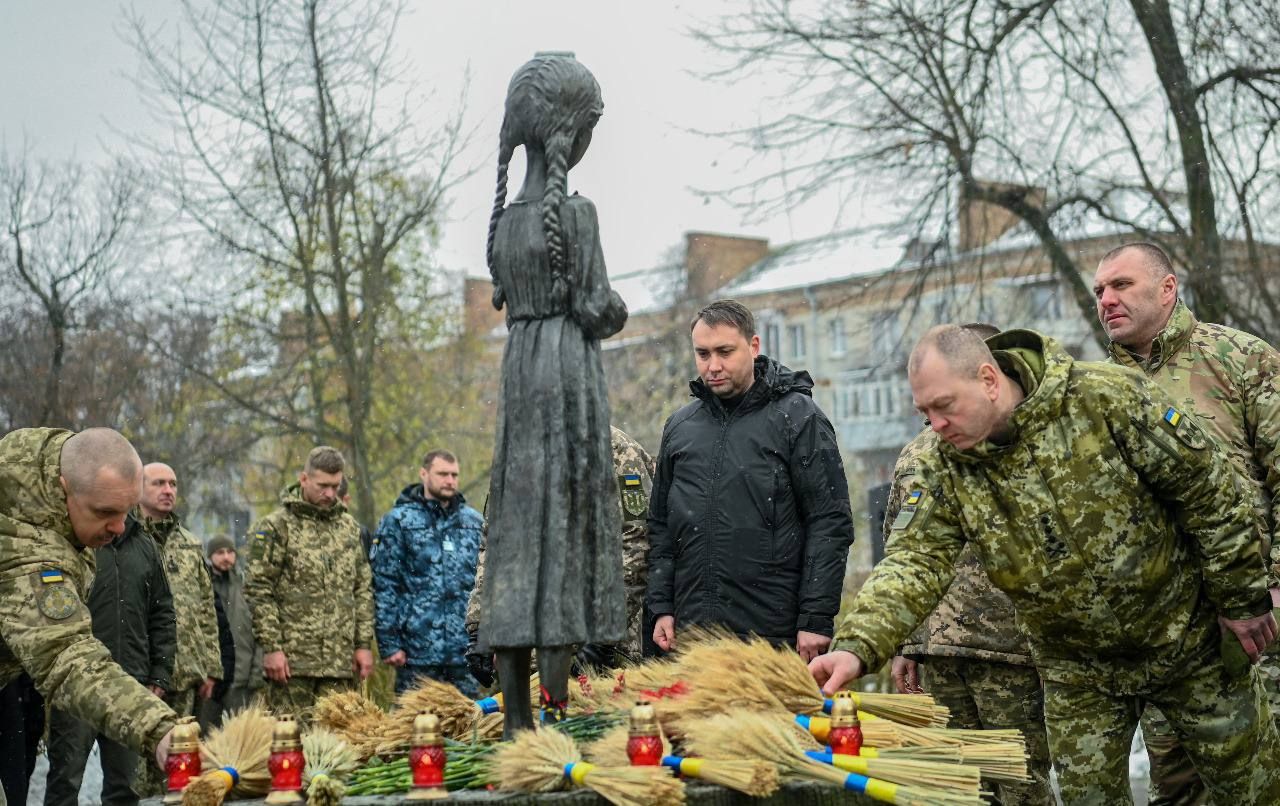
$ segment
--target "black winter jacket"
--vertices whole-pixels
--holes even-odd
[[[848,550],[854,538],[847,483],[833,427],[811,397],[812,381],[807,372],[795,372],[762,355],[755,360],[755,382],[731,413],[700,379],[690,383],[695,400],[675,413],[665,424],[649,511],[648,605],[654,616],[674,614],[677,628],[694,624],[726,626],[739,634],[755,633],[777,644],[794,644],[798,630],[832,636],[834,618],[839,608]]]
[[[126,672],[144,685],[156,685],[169,691],[176,647],[176,617],[167,577],[157,545],[142,533],[141,526],[130,515],[124,533],[109,544],[95,551],[96,572],[87,603],[90,611],[94,636],[106,646],[112,657]]]

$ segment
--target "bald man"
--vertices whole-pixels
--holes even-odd
[[[153,462],[144,466],[141,498],[130,526],[153,540],[159,550],[169,580],[177,622],[177,642],[171,688],[163,697],[181,717],[198,714],[201,702],[210,698],[216,682],[223,677],[216,609],[211,574],[205,564],[203,542],[182,526],[175,511],[178,499],[178,484],[174,470],[168,464]],[[164,790],[163,776],[148,768],[135,786],[140,796],[160,795]]]
[[[938,447],[917,457],[917,475],[887,536],[886,555],[838,623],[834,651],[813,661],[810,668],[829,693],[882,663],[941,598],[953,576],[956,557],[971,545],[993,584],[1009,595],[1043,682],[1049,746],[1066,804],[1129,803],[1128,750],[1144,705],[1152,702],[1166,713],[1217,803],[1280,803],[1280,737],[1268,716],[1262,681],[1250,664],[1277,635],[1250,492],[1237,483],[1228,456],[1159,388],[1137,373],[1109,364],[1074,361],[1054,340],[1030,331],[1009,331],[987,340],[952,325],[927,332],[911,356],[908,370],[914,402],[939,438]]]
[[[15,430],[0,439],[0,686],[26,671],[51,706],[66,711],[163,766],[176,716],[173,710],[120,668],[92,633],[90,615],[85,603],[94,570],[94,554],[86,549],[104,546],[124,532],[125,517],[141,496],[141,463],[129,441],[111,429],[90,429],[80,434],[44,428]]]

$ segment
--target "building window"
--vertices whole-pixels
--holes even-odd
[[[846,350],[845,323],[842,318],[837,317],[830,320],[828,325],[829,333],[830,355],[834,357],[842,356]]]
[[[764,334],[763,352],[767,355],[776,359],[779,357],[780,328],[778,324],[774,323],[770,323],[765,325]]]
[[[788,326],[788,330],[790,351],[788,357],[793,359],[800,358],[804,358],[806,354],[806,341],[805,326],[801,324]]]
[[[885,360],[896,354],[902,345],[902,332],[896,312],[883,312],[876,314],[872,322],[872,335],[874,356],[878,360]]]
[[[1062,320],[1062,310],[1061,297],[1056,283],[1049,281],[1027,286],[1024,290],[1026,306],[1031,319],[1050,320]]]

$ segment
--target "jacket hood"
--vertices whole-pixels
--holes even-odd
[[[792,392],[796,392],[812,396],[813,381],[809,373],[803,370],[793,370],[764,355],[758,355],[754,361],[754,382],[740,405],[745,409],[754,408]],[[692,395],[707,403],[714,401],[717,406],[722,408],[718,397],[706,385],[700,377],[690,382]]]
[[[439,502],[426,497],[423,484],[419,482],[405,487],[395,501],[395,506],[414,504],[425,507],[434,506],[443,510],[444,508]],[[462,493],[458,492],[454,495],[453,503],[449,508],[460,508],[467,503]]]
[[[944,440],[939,441],[940,448],[945,454],[960,461],[982,461],[1009,451],[1024,433],[1030,433],[1054,423],[1060,414],[1071,368],[1074,361],[1055,339],[1031,330],[1008,330],[986,340],[1002,371],[1021,385],[1026,396],[1010,415],[1011,439],[1007,446],[985,441],[965,451],[958,450]]]
[[[0,441],[0,514],[0,536],[18,537],[19,528],[23,524],[61,534],[77,550],[81,548],[74,539],[66,505],[66,495],[60,483],[60,460],[62,447],[73,432],[61,429],[32,428],[13,431]]]
[[[279,500],[283,506],[298,516],[315,520],[326,520],[338,517],[346,512],[346,506],[340,501],[335,501],[334,505],[326,509],[315,506],[306,500],[301,493],[300,483],[296,482],[285,487],[280,493]]]
[[[1150,358],[1145,360],[1117,342],[1112,341],[1108,346],[1109,355],[1120,365],[1147,371],[1155,371],[1185,346],[1192,336],[1198,321],[1187,305],[1180,298],[1176,303],[1165,326],[1153,341]]]

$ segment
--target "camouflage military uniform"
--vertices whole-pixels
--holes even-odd
[[[177,642],[171,688],[163,698],[181,717],[198,714],[198,689],[207,678],[221,679],[223,675],[219,647],[219,635],[211,578],[204,561],[203,543],[194,534],[182,527],[177,516],[171,513],[162,519],[151,520],[138,509],[133,513],[143,532],[156,543],[169,581],[177,623]],[[135,788],[141,798],[162,795],[166,788],[165,774],[145,757],[140,762]]]
[[[611,427],[611,442],[615,473],[622,510],[622,541],[628,636],[622,650],[631,659],[638,660],[641,656],[641,646],[644,630],[644,598],[647,585],[646,559],[648,548],[646,515],[651,491],[654,460],[637,441],[616,427]],[[474,633],[481,619],[480,609],[481,593],[484,582],[484,548],[482,544],[475,583],[468,605],[466,619],[468,632]]]
[[[1224,446],[1235,466],[1256,492],[1255,508],[1263,527],[1264,548],[1270,559],[1270,586],[1280,587],[1280,543],[1273,543],[1276,510],[1280,503],[1280,353],[1259,338],[1227,327],[1199,322],[1183,302],[1178,301],[1164,330],[1154,339],[1150,359],[1143,360],[1115,342],[1109,346],[1113,361],[1142,371]],[[1208,797],[1191,762],[1158,709],[1148,708],[1142,722],[1152,766],[1152,804],[1206,804]],[[1259,665],[1268,691],[1273,719],[1280,719],[1280,643],[1273,646]]]
[[[149,758],[176,721],[174,712],[112,661],[106,648],[92,636],[90,614],[84,603],[94,574],[94,554],[76,543],[66,509],[66,497],[59,483],[61,449],[71,432],[53,429],[24,429],[11,432],[0,439],[0,687],[10,682],[25,669],[52,708],[61,709],[100,729],[104,734]]]
[[[1027,741],[1029,782],[1024,784],[1004,783],[994,786],[999,804],[1054,804],[1048,781],[1050,765],[1043,704],[1043,689],[1025,638],[1015,625],[1014,608],[1007,595],[993,587],[972,549],[966,546],[956,564],[956,575],[941,603],[899,653],[919,661],[923,688],[951,711],[950,727],[969,729],[1013,728],[1021,731]],[[914,483],[919,455],[936,449],[937,436],[927,428],[903,449],[896,464],[894,483],[886,506],[884,534],[888,533]]]
[[[254,636],[264,655],[283,650],[292,675],[288,685],[268,681],[264,691],[268,706],[279,712],[300,713],[311,707],[317,697],[334,690],[350,689],[353,685],[353,656],[356,649],[371,649],[374,638],[374,610],[370,569],[360,542],[359,526],[340,503],[323,510],[304,500],[296,483],[281,493],[281,506],[249,529],[250,557],[245,593],[251,608]]]
[[[917,479],[892,527],[885,557],[842,617],[833,649],[854,651],[874,670],[943,597],[963,546],[971,544],[993,584],[1009,595],[1044,683],[1050,748],[1066,803],[1128,803],[1127,754],[1144,703],[1156,703],[1170,717],[1214,794],[1224,802],[1280,803],[1280,737],[1266,714],[1262,683],[1255,670],[1226,662],[1235,643],[1221,641],[1217,616],[1240,620],[1270,611],[1270,601],[1252,506],[1223,451],[1155,385],[1127,369],[1073,360],[1051,339],[1029,331],[1009,331],[987,340],[1003,370],[1019,381],[1028,396],[1010,415],[1010,444],[985,443],[963,452],[946,443],[918,458]]]

